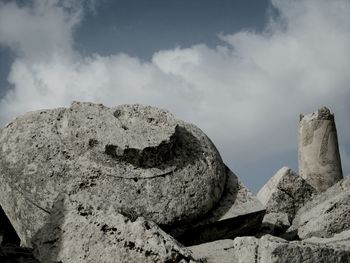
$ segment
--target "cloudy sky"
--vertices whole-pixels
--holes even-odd
[[[93,101],[110,106],[127,103],[142,103],[167,108],[179,118],[195,123],[206,132],[216,145],[227,164],[254,193],[280,168],[286,165],[297,171],[297,134],[299,113],[309,113],[324,105],[329,106],[336,116],[344,173],[350,173],[350,0],[140,0],[61,0],[27,0],[18,1],[0,0],[0,122],[1,126],[16,116],[30,110],[69,105],[72,100]]]

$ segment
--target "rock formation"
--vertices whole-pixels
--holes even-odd
[[[238,237],[233,240],[222,240],[195,246],[189,247],[195,256],[203,260],[207,263],[293,263],[297,262],[308,263],[343,263],[350,262],[350,231],[346,231],[330,239],[322,238],[315,239],[315,238],[302,241],[295,241],[289,242],[281,238],[275,237],[270,235],[266,235],[259,239],[254,237]]]
[[[304,179],[318,191],[323,191],[343,178],[342,170],[339,151],[336,127],[334,117],[334,116],[327,107],[323,107],[316,112],[305,116],[300,115],[299,130],[299,173]]]
[[[50,262],[81,263],[86,262],[90,263],[101,262],[111,263],[116,262],[167,262],[190,263],[198,262],[192,257],[191,252],[163,231],[154,223],[139,217],[139,218],[132,220],[118,213],[107,212],[91,207],[84,207],[80,204],[71,200],[68,196],[61,196],[56,202],[47,224],[35,234],[32,240],[34,247],[34,255],[43,262]]]
[[[302,239],[313,237],[331,237],[335,234],[350,229],[350,177],[345,177],[345,178],[330,188],[326,191],[321,193],[315,197],[303,207],[299,210],[293,222],[292,228],[289,230],[292,231],[297,230],[298,236]]]
[[[34,248],[35,257],[44,262],[97,262],[103,247],[106,254],[102,261],[108,262],[107,257],[111,256],[121,262],[188,262],[195,261],[182,245],[162,231],[157,225],[185,243],[193,244],[228,237],[233,238],[238,235],[255,233],[260,227],[265,210],[261,204],[223,163],[215,147],[203,132],[193,125],[177,120],[169,112],[157,108],[138,105],[126,105],[110,108],[99,104],[74,102],[71,107],[31,112],[17,118],[0,131],[0,204],[21,240],[21,245]],[[60,201],[63,195],[68,201]],[[187,236],[193,236],[190,241]]]
[[[85,206],[94,206],[106,211],[112,209],[130,218],[144,217],[161,225],[170,225],[176,223],[189,222],[202,216],[211,210],[221,198],[226,180],[225,167],[217,150],[208,138],[197,127],[177,120],[169,112],[155,108],[136,105],[127,105],[111,108],[96,104],[74,102],[71,107],[32,112],[19,117],[4,128],[0,136],[0,166],[2,167],[0,179],[0,193],[0,203],[14,226],[24,245],[30,246],[31,237],[44,225],[50,214],[51,207],[60,193],[67,193],[75,200]]]
[[[185,245],[193,245],[220,239],[230,238],[232,239],[241,235],[247,235],[256,233],[259,229],[263,218],[265,214],[265,210],[261,203],[253,195],[239,180],[235,174],[227,168],[227,180],[225,190],[221,199],[215,208],[210,211],[207,215],[199,220],[192,222],[189,226],[185,225],[167,229],[167,231]]]
[[[27,263],[49,263],[110,262],[133,263],[139,262],[190,263],[289,263],[350,262],[350,178],[342,178],[334,116],[325,108],[301,118],[299,154],[301,177],[286,166],[279,170],[265,185],[255,197],[229,168],[225,166],[216,148],[207,136],[195,126],[176,119],[168,111],[148,106],[126,105],[109,108],[99,104],[74,102],[70,107],[31,112],[17,118],[0,131],[0,262]]]
[[[264,185],[258,193],[257,197],[260,201],[266,208],[267,213],[286,213],[290,222],[293,220],[296,213],[316,192],[314,188],[307,183],[304,179],[299,176],[287,167],[283,167]]]

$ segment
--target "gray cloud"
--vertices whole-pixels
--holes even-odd
[[[29,7],[19,7],[13,4],[0,4],[0,44],[10,46],[17,52],[18,56],[11,69],[8,81],[14,86],[0,102],[0,119],[2,124],[17,115],[30,110],[68,105],[72,100],[87,100],[112,105],[127,103],[149,104],[167,108],[181,118],[195,123],[204,130],[214,141],[227,161],[233,165],[246,165],[264,158],[296,149],[297,121],[299,112],[307,113],[327,104],[336,114],[341,145],[350,144],[350,121],[348,115],[350,111],[350,73],[350,2],[346,0],[296,0],[273,0],[272,4],[279,12],[279,17],[271,17],[263,33],[243,31],[230,35],[219,36],[222,40],[222,45],[211,49],[204,44],[156,52],[150,62],[144,62],[137,58],[124,54],[82,56],[74,47],[74,28],[81,22],[83,9],[76,1],[70,0],[71,7],[59,5],[57,1],[47,1],[42,5],[37,3]],[[343,149],[343,164],[350,172],[350,158]]]

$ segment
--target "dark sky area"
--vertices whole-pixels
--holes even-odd
[[[88,14],[83,24],[76,32],[77,48],[88,53],[97,52],[102,55],[120,52],[124,52],[132,56],[136,56],[145,59],[150,59],[153,53],[159,50],[173,48],[177,46],[184,47],[189,47],[194,44],[205,43],[209,46],[215,46],[221,43],[216,36],[221,33],[228,34],[244,29],[251,30],[261,30],[264,24],[269,4],[267,0],[222,0],[218,1],[212,0],[139,0],[123,0],[105,1],[98,6],[98,12]]]

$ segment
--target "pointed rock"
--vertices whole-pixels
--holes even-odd
[[[267,213],[286,213],[291,223],[298,209],[302,207],[307,201],[311,199],[316,192],[314,188],[307,183],[304,179],[299,176],[287,167],[283,167],[264,185],[258,193],[257,197],[266,208]]]

